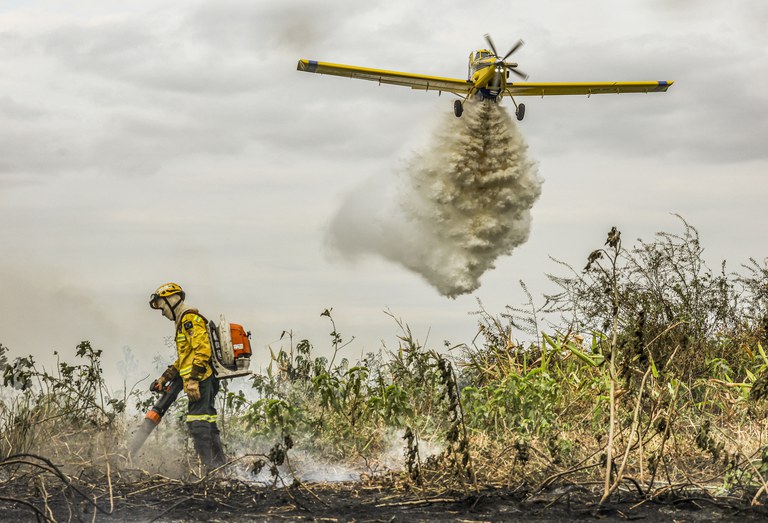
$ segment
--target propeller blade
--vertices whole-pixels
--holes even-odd
[[[529,75],[513,67],[509,67],[508,70],[512,71],[511,72],[525,80],[529,79]]]
[[[521,38],[509,51],[504,57],[502,60],[503,61],[505,60],[520,48],[524,43],[524,42]]]
[[[498,56],[495,46],[490,36],[487,32],[484,36],[491,49],[495,56]]]

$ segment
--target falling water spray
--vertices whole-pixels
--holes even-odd
[[[472,292],[480,286],[480,276],[494,267],[495,260],[526,241],[530,233],[531,208],[540,195],[542,182],[534,162],[527,157],[527,146],[506,109],[495,102],[466,102],[463,117],[445,116],[432,140],[423,151],[416,153],[391,183],[372,180],[347,197],[332,221],[328,234],[329,243],[345,257],[353,259],[365,254],[377,254],[398,263],[422,276],[443,295],[453,297]]]

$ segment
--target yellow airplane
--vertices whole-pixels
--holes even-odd
[[[503,57],[499,56],[490,35],[486,34],[485,37],[490,49],[481,49],[470,53],[468,76],[466,80],[383,70],[300,59],[296,70],[300,71],[368,80],[386,84],[407,86],[418,90],[448,92],[459,95],[463,99],[454,101],[454,113],[459,118],[463,111],[463,103],[471,97],[496,101],[508,95],[515,105],[517,119],[522,121],[525,114],[525,104],[515,102],[514,96],[577,95],[664,92],[675,82],[671,81],[603,82],[570,82],[548,83],[509,82],[510,72],[526,80],[529,76],[518,69],[517,63],[506,60],[524,44],[520,39]]]

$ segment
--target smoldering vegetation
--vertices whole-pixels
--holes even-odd
[[[707,267],[697,230],[681,219],[681,230],[624,247],[619,230],[598,238],[586,259],[555,262],[558,273],[550,276],[561,292],[492,314],[477,304],[478,335],[472,342],[449,347],[427,345],[414,338],[405,322],[393,316],[394,343],[357,361],[346,358],[349,341],[328,310],[321,312],[330,324],[329,357],[319,357],[315,346],[286,332],[271,352],[271,365],[236,389],[224,388],[219,399],[220,426],[230,462],[221,470],[206,472],[198,467],[183,427],[184,399],[177,402],[135,461],[125,458],[125,441],[139,419],[129,412],[146,408],[153,398],[141,389],[113,398],[101,375],[99,351],[85,342],[78,347],[78,363],[61,362],[53,371],[40,370],[31,357],[13,357],[9,349],[0,347],[0,367],[3,373],[0,454],[0,507],[8,516],[49,521],[105,519],[138,520],[277,518],[388,519],[393,516],[429,520],[508,520],[510,515],[563,520],[582,515],[689,519],[738,517],[740,521],[765,519],[768,499],[768,408],[768,266],[752,259],[734,269]]]
[[[542,182],[534,162],[527,156],[527,145],[505,107],[493,102],[472,101],[465,104],[465,110],[461,119],[449,114],[443,115],[429,144],[410,158],[401,172],[387,180],[371,180],[346,197],[329,228],[328,241],[335,250],[351,260],[365,254],[374,254],[395,262],[420,275],[444,296],[454,297],[472,292],[480,286],[480,278],[500,256],[507,255],[528,239],[531,222],[530,210],[540,195]]]

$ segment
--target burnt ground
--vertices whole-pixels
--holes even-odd
[[[642,498],[637,491],[621,491],[603,507],[598,507],[599,493],[584,486],[566,485],[535,493],[507,487],[484,487],[472,493],[437,491],[428,494],[405,491],[394,486],[353,483],[298,484],[287,487],[265,487],[234,480],[224,480],[190,483],[155,476],[141,482],[111,485],[90,483],[70,486],[20,481],[0,485],[0,521],[36,521],[205,522],[316,521],[400,522],[422,521],[487,522],[513,521],[548,522],[583,521],[690,521],[735,522],[768,521],[768,508],[750,507],[747,499],[710,497],[703,491],[669,489],[652,499]]]

